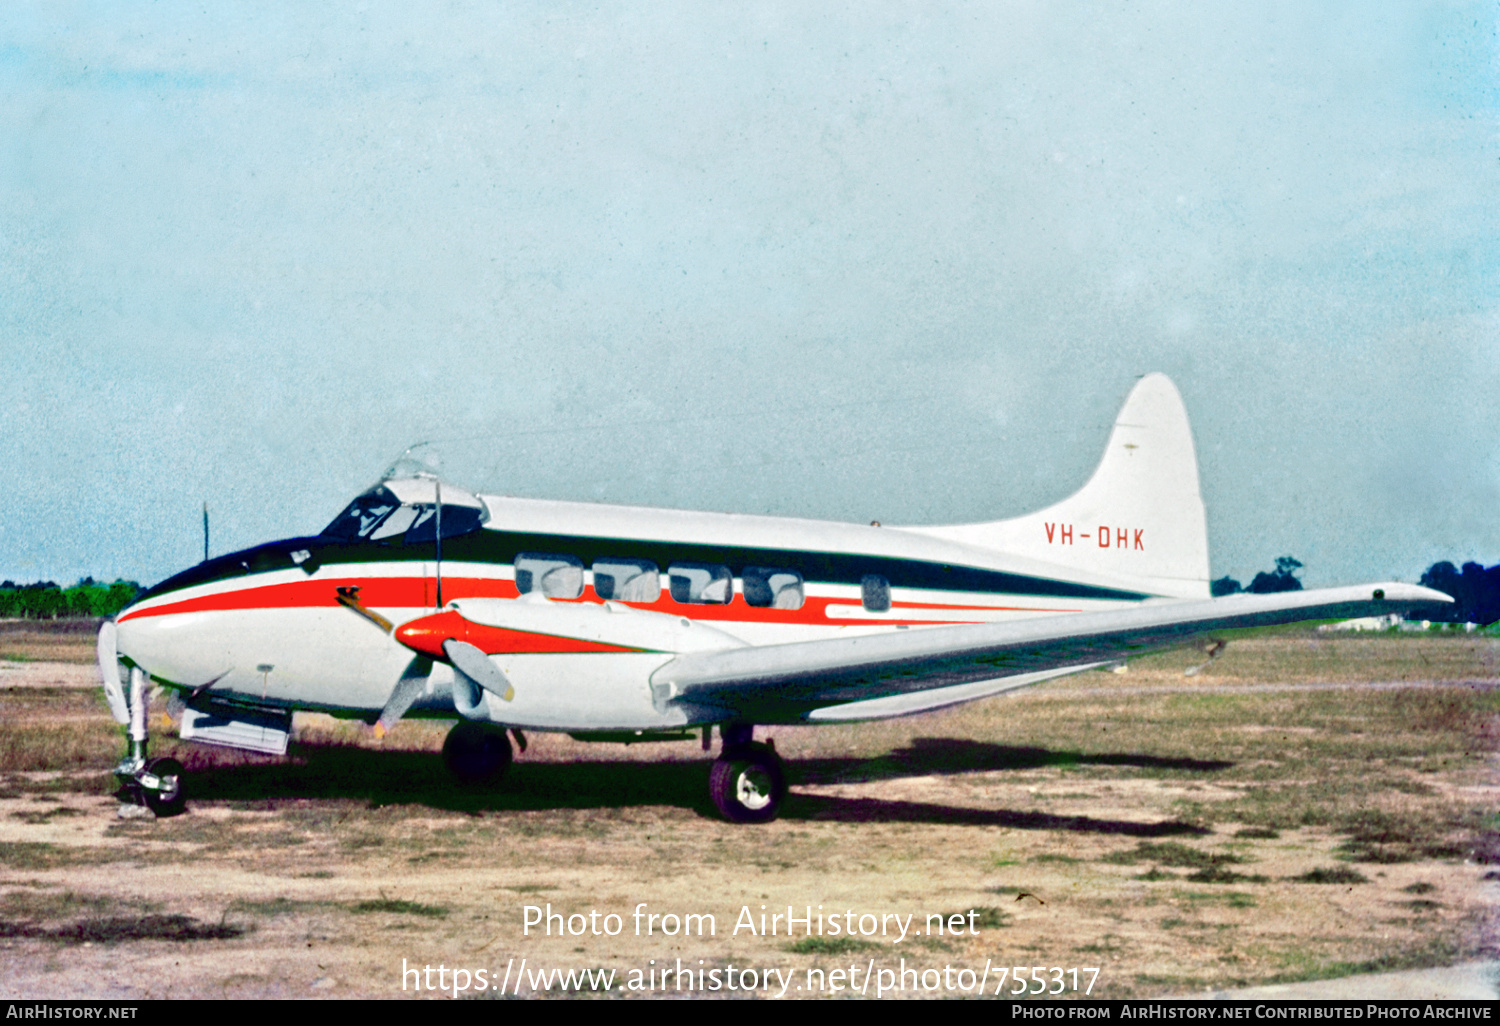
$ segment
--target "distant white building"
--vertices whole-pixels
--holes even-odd
[[[1364,617],[1347,620],[1338,623],[1321,625],[1317,630],[1321,631],[1373,631],[1386,630],[1396,626],[1401,620],[1400,614],[1393,613],[1376,617]]]
[[[1318,631],[1379,631],[1394,628],[1407,632],[1428,631],[1435,627],[1439,630],[1456,631],[1461,630],[1466,633],[1473,633],[1481,627],[1474,622],[1458,623],[1434,623],[1428,620],[1416,621],[1403,621],[1398,613],[1383,616],[1356,618],[1332,624],[1318,626]]]

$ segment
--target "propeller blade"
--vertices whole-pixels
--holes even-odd
[[[450,638],[442,643],[442,648],[455,670],[469,681],[508,702],[514,699],[514,689],[504,674],[479,648],[466,642]]]
[[[128,706],[119,671],[119,661],[117,647],[117,629],[114,620],[106,620],[100,629],[97,641],[97,660],[102,680],[104,693],[113,718],[121,725],[127,725],[130,719]]]
[[[380,739],[387,735],[411,706],[425,691],[433,664],[432,658],[420,654],[415,656],[407,666],[394,688],[374,727],[375,738]]]

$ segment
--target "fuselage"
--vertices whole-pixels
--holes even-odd
[[[411,626],[446,609],[477,625],[474,638],[515,686],[514,702],[489,701],[488,718],[513,726],[548,730],[648,730],[692,725],[692,712],[652,704],[650,673],[681,651],[778,644],[865,633],[1105,610],[1159,598],[1135,579],[1088,573],[899,528],[807,520],[496,497],[469,497],[470,505],[440,506],[451,527],[420,527],[439,504],[408,501],[382,489],[389,508],[355,504],[322,535],[287,539],[207,561],[154,587],[118,617],[119,653],[171,688],[209,688],[221,700],[374,719],[420,645]],[[452,671],[439,661],[412,712],[453,716]],[[385,631],[347,607],[350,597],[397,628]],[[467,495],[446,485],[438,495]]]

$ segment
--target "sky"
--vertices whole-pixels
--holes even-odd
[[[1290,553],[1310,586],[1417,577],[1436,560],[1500,562],[1500,12],[1493,3],[404,3],[400,5],[5,3],[0,22],[0,578],[158,580],[202,558],[201,505],[209,503],[214,553],[318,530],[412,443],[434,440],[453,482],[498,493],[903,524],[994,520],[1039,508],[1076,490],[1098,460],[1117,408],[1138,375],[1163,370],[1181,390],[1198,445],[1214,575],[1250,576]]]

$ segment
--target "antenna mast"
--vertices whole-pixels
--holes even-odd
[[[436,594],[436,607],[439,611],[443,608],[441,568],[442,554],[442,521],[441,482],[434,477],[435,491],[435,559]]]

